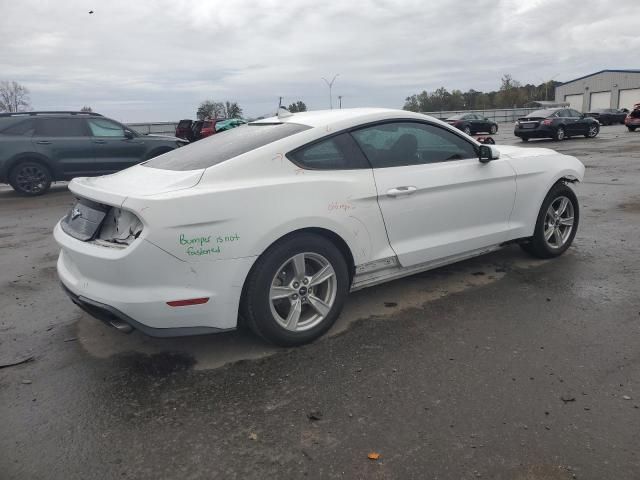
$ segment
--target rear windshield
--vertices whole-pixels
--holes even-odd
[[[179,128],[188,128],[192,123],[192,121],[190,120],[181,120],[178,125]]]
[[[557,109],[547,109],[545,110],[538,110],[528,114],[526,117],[534,118],[538,117],[545,118],[550,116],[557,111],[559,110]]]
[[[143,163],[146,167],[178,171],[193,170],[207,168],[276,141],[311,128],[305,125],[289,123],[281,124],[249,124],[215,134],[188,146],[177,149]]]

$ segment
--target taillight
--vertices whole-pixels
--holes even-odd
[[[544,120],[543,120],[542,124],[545,125],[552,125],[553,121],[552,119],[546,119]]]

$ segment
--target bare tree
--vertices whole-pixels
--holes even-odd
[[[237,102],[232,102],[226,101],[224,111],[226,118],[241,118],[243,113],[242,109]]]
[[[0,81],[0,112],[4,111],[10,113],[28,110],[31,108],[28,89],[15,81]]]
[[[90,106],[84,105],[80,110],[81,112],[85,112],[89,113],[93,112],[92,108]]]
[[[197,117],[202,120],[208,118],[225,118],[225,105],[220,102],[215,102],[210,100],[206,100],[201,103],[197,111]]]

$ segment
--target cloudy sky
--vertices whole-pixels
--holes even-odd
[[[328,90],[321,78],[339,73],[332,92],[343,97],[343,106],[370,106],[401,107],[407,95],[440,87],[489,90],[498,88],[501,75],[508,72],[523,83],[537,83],[553,78],[562,81],[606,68],[640,68],[640,0],[348,0],[196,0],[144,0],[0,0],[0,80],[16,80],[29,88],[34,109],[77,109],[85,105],[122,121],[168,121],[194,117],[198,103],[205,99],[238,101],[248,117],[273,112],[281,94],[286,104],[302,98],[312,110],[329,107]]]

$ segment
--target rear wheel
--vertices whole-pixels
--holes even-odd
[[[529,137],[523,136],[522,135],[521,139],[523,142],[527,142],[529,141]]]
[[[557,183],[548,193],[543,202],[537,218],[534,234],[527,243],[521,245],[524,250],[533,255],[540,258],[551,258],[559,256],[569,248],[575,236],[579,221],[579,207],[577,199],[572,189],[564,183]]]
[[[50,171],[47,167],[40,163],[35,161],[24,161],[13,167],[9,175],[9,183],[15,191],[21,194],[31,196],[41,195],[49,189],[52,181],[52,176]]]
[[[471,130],[470,125],[469,127],[468,125],[463,127],[463,132],[468,135],[471,135]]]
[[[490,134],[496,134],[498,130],[497,126],[495,125],[491,125],[490,130]]]
[[[627,127],[630,132],[634,132],[636,129],[636,127],[634,126],[627,126]]]
[[[559,141],[566,139],[567,137],[564,127],[561,126],[557,128],[557,129],[553,136],[554,140]]]
[[[586,138],[594,138],[598,135],[599,131],[599,126],[596,124],[592,124],[591,126],[590,124],[588,131],[585,135]]]
[[[283,346],[293,346],[311,342],[326,332],[333,324],[341,312],[349,287],[349,276],[346,262],[340,250],[332,243],[323,237],[314,234],[304,233],[286,239],[276,244],[265,252],[257,262],[247,281],[241,309],[243,319],[254,332],[272,343]]]

